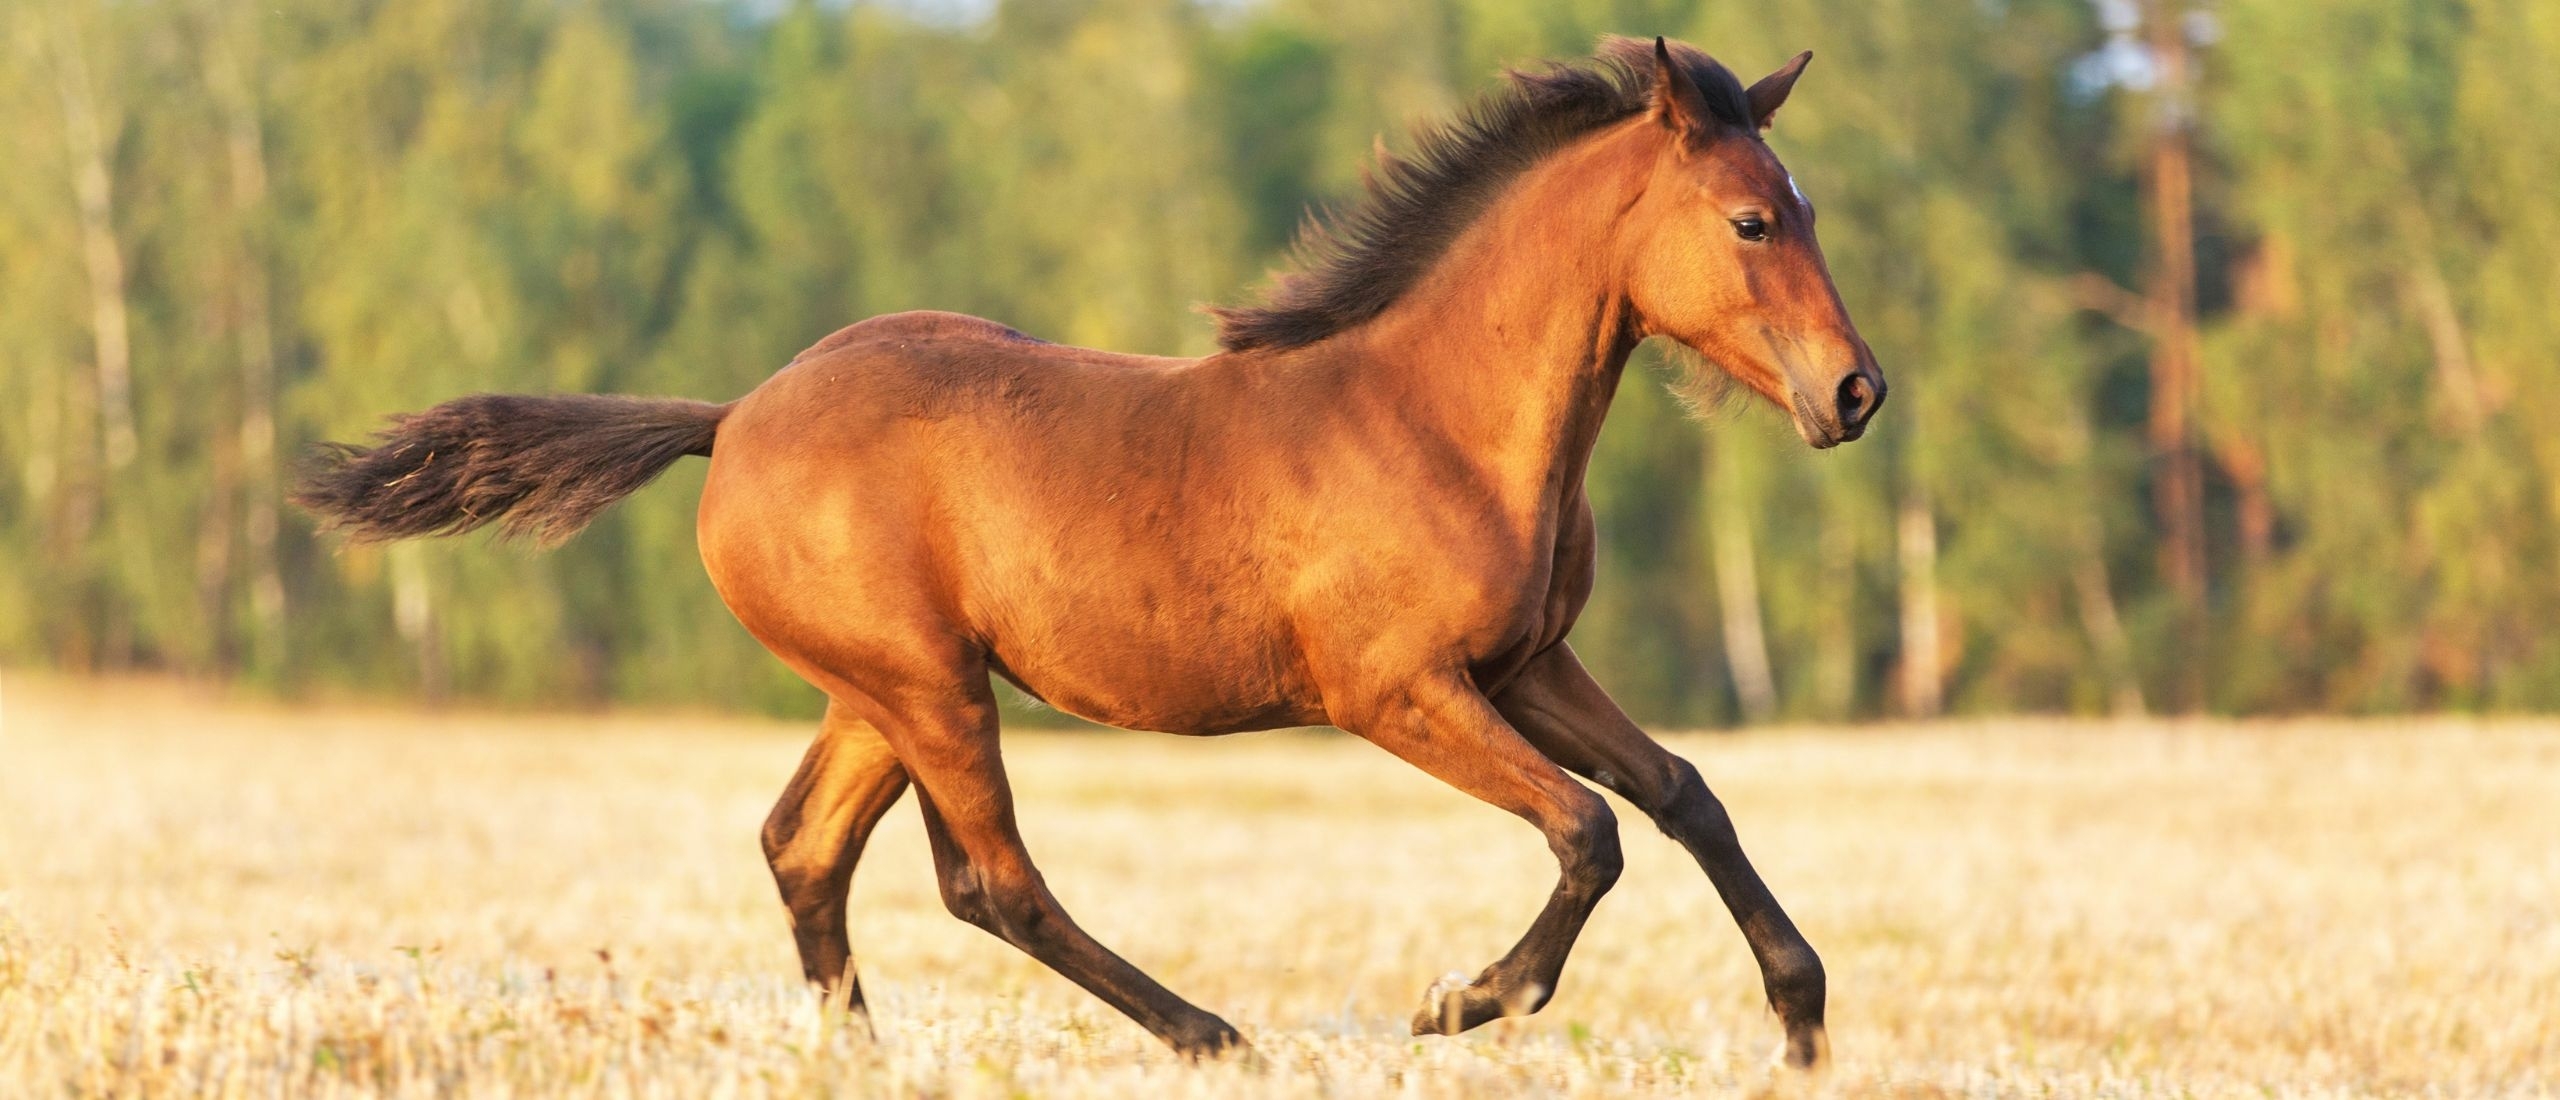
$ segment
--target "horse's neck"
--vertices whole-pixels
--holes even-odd
[[[1579,484],[1636,334],[1618,272],[1615,221],[1643,180],[1623,149],[1581,148],[1565,150],[1522,177],[1456,241],[1430,274],[1361,332],[1366,350],[1421,417],[1457,446],[1506,497],[1522,506],[1555,506]]]

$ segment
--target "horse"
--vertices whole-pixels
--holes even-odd
[[[1519,72],[1399,157],[1383,153],[1353,209],[1307,225],[1298,270],[1278,276],[1257,305],[1211,309],[1221,350],[1200,359],[1137,356],[1051,344],[988,320],[931,311],[874,317],[831,334],[729,404],[600,395],[473,395],[393,420],[371,446],[322,444],[295,490],[298,502],[357,541],[457,533],[486,525],[556,543],[685,455],[710,458],[696,532],[707,576],[740,624],[828,700],[818,733],[761,832],[808,982],[868,1021],[845,923],[850,876],[876,823],[912,787],[949,913],[1027,952],[1193,1059],[1247,1048],[1236,1028],[1171,992],[1086,934],[1047,888],[1016,826],[991,675],[1060,710],[1106,725],[1197,736],[1316,724],[1343,729],[1539,829],[1559,864],[1555,888],[1517,945],[1470,979],[1433,983],[1410,1025],[1415,1034],[1453,1034],[1546,1005],[1587,916],[1622,873],[1617,819],[1594,786],[1620,795],[1693,853],[1746,938],[1784,1032],[1783,1061],[1810,1068],[1827,1057],[1823,964],[1747,860],[1729,816],[1696,769],[1638,729],[1587,671],[1566,639],[1593,588],[1596,544],[1584,473],[1632,349],[1656,335],[1693,349],[1692,382],[1736,381],[1780,408],[1815,449],[1858,439],[1887,394],[1884,377],[1837,294],[1815,235],[1815,211],[1764,139],[1810,53],[1750,85],[1692,45],[1609,37],[1590,58]]]

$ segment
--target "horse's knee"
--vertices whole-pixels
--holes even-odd
[[[1568,883],[1578,891],[1594,897],[1609,890],[1621,877],[1624,863],[1616,816],[1602,797],[1576,785],[1580,796],[1568,802],[1563,823],[1551,840]]]

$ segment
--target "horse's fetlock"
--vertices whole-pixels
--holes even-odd
[[[1765,984],[1772,1007],[1785,1019],[1806,1019],[1817,1022],[1821,1019],[1827,992],[1827,975],[1823,963],[1810,946],[1800,945],[1772,952],[1765,964]]]
[[[1555,991],[1555,982],[1550,980],[1525,982],[1517,992],[1507,999],[1504,1007],[1506,1015],[1517,1016],[1534,1014],[1540,1011],[1552,1001]]]

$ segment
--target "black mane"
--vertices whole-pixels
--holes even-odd
[[[1228,350],[1299,347],[1331,336],[1378,315],[1411,287],[1513,180],[1547,156],[1581,137],[1651,108],[1655,52],[1650,41],[1612,37],[1587,61],[1557,64],[1536,72],[1509,71],[1507,85],[1477,100],[1449,122],[1419,131],[1411,157],[1381,156],[1367,179],[1366,200],[1330,218],[1311,211],[1295,247],[1299,270],[1278,277],[1260,306],[1213,308],[1221,345]],[[1743,86],[1727,68],[1694,47],[1672,42],[1668,48],[1717,119],[1749,130],[1750,109]]]

